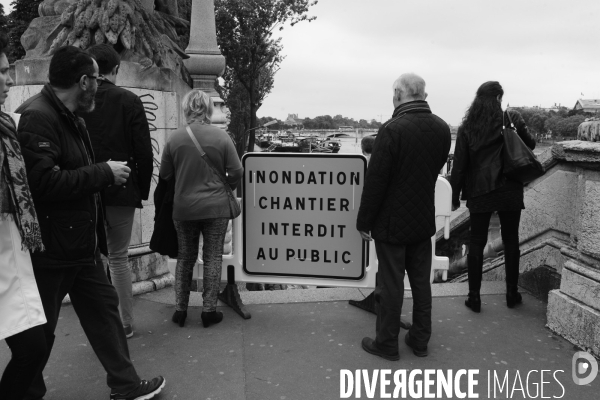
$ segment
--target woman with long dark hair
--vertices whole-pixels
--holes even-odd
[[[524,207],[522,183],[506,178],[503,174],[503,162],[502,158],[503,142],[502,130],[504,126],[509,127],[511,119],[519,136],[530,149],[535,149],[535,141],[529,132],[521,115],[515,111],[503,112],[501,105],[504,92],[501,85],[495,81],[489,81],[480,86],[472,103],[465,115],[458,131],[450,182],[453,190],[453,210],[460,206],[460,193],[466,202],[470,212],[470,235],[467,259],[468,269],[469,293],[465,304],[475,312],[480,312],[481,307],[480,290],[482,278],[483,254],[488,235],[489,222],[493,212],[498,212],[501,226],[501,235],[504,245],[506,280],[506,297],[507,307],[512,308],[523,301],[518,289],[519,267],[520,252],[519,245],[519,227],[521,212]]]
[[[47,322],[34,275],[29,251],[43,250],[40,229],[28,184],[24,161],[17,137],[16,122],[11,115],[0,111],[0,339],[4,339],[11,350],[12,356],[0,380],[0,397],[5,400],[21,400],[44,362],[46,350],[45,338],[42,326]],[[9,72],[9,65],[5,52],[8,41],[6,34],[0,32],[0,105],[4,104],[10,89],[14,84]]]

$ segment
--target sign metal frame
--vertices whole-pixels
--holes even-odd
[[[292,277],[314,279],[330,279],[344,281],[361,281],[365,278],[366,274],[367,261],[366,257],[368,244],[362,241],[360,258],[361,262],[359,275],[354,277],[331,275],[320,275],[297,273],[258,272],[250,271],[247,267],[248,258],[246,241],[247,223],[247,201],[249,201],[247,182],[249,178],[246,163],[249,159],[256,158],[299,158],[303,159],[330,158],[332,161],[336,159],[354,159],[361,160],[363,164],[361,172],[363,177],[360,186],[364,186],[364,179],[366,175],[367,165],[367,161],[364,156],[356,154],[330,154],[308,153],[248,153],[243,156],[242,160],[242,164],[244,168],[244,176],[242,181],[243,191],[244,195],[242,199],[242,230],[244,233],[242,236],[242,264],[244,273],[250,276],[275,277]],[[355,220],[348,228],[355,229]],[[358,209],[360,205],[360,196],[356,208]]]

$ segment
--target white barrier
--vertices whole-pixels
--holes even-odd
[[[243,252],[242,245],[243,241],[242,214],[232,223],[232,252],[223,256],[222,281],[227,281],[227,266],[233,266],[236,282],[282,284],[310,285],[340,287],[375,288],[375,278],[378,266],[374,242],[369,244],[369,260],[363,279],[359,280],[328,279],[318,278],[308,278],[289,276],[280,277],[271,275],[249,275],[244,272],[243,265]],[[436,217],[444,217],[444,237],[448,240],[450,232],[450,223],[452,190],[448,181],[441,176],[437,178],[435,193],[435,211]],[[449,259],[445,257],[439,257],[435,255],[435,234],[432,238],[432,265],[431,282],[433,282],[434,270],[443,270],[443,280],[447,280],[447,272],[449,268]],[[203,268],[202,259],[194,266],[193,279],[200,279],[203,275]],[[175,275],[176,259],[169,259],[168,264],[169,271]],[[408,279],[405,277],[405,284],[408,289]]]

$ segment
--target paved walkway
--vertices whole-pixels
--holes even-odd
[[[466,284],[434,284],[433,333],[427,358],[417,358],[402,342],[400,346],[401,361],[391,362],[371,355],[360,349],[361,338],[374,335],[375,316],[347,304],[347,299],[361,299],[371,291],[352,289],[315,289],[241,293],[253,318],[245,321],[227,307],[220,307],[225,315],[224,321],[207,329],[202,327],[200,319],[201,294],[193,293],[187,324],[183,329],[169,321],[174,310],[172,287],[140,296],[135,299],[136,334],[129,342],[133,359],[141,376],[147,378],[161,373],[167,378],[167,386],[157,399],[244,400],[340,399],[340,370],[367,370],[370,376],[377,370],[451,369],[455,373],[460,369],[479,369],[475,391],[482,399],[493,398],[493,385],[488,385],[488,372],[500,376],[501,382],[508,370],[507,385],[502,393],[496,386],[496,398],[533,398],[544,380],[544,397],[583,400],[599,399],[600,377],[588,386],[576,386],[571,377],[571,359],[577,349],[545,328],[545,303],[525,294],[523,306],[512,310],[505,308],[502,283],[485,281],[482,314],[473,314],[463,304]],[[66,305],[62,310],[53,353],[45,372],[49,392],[45,400],[107,400],[109,395],[104,372],[80,327],[72,307]],[[5,345],[0,345],[0,369],[4,368],[10,353]],[[373,397],[367,397],[363,384],[360,397],[353,392],[351,398],[381,398],[379,384]],[[412,302],[407,292],[404,318],[410,320]],[[467,390],[464,377],[461,381],[461,390]],[[393,381],[386,392],[392,393],[395,385]],[[549,370],[541,377],[541,370]]]

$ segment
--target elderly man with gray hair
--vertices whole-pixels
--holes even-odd
[[[408,274],[413,296],[413,324],[404,339],[415,355],[423,357],[428,354],[427,347],[431,334],[431,318],[432,300],[430,280],[432,256],[431,238],[435,233],[434,191],[439,172],[447,160],[451,142],[451,136],[448,124],[432,113],[426,100],[425,80],[412,72],[400,76],[393,84],[393,103],[395,108],[392,118],[379,129],[373,148],[357,219],[357,228],[364,240],[370,241],[374,239],[379,266],[375,298],[379,305],[376,324],[376,339],[365,337],[361,344],[365,351],[389,360],[399,360],[398,341],[404,292],[404,275]]]

